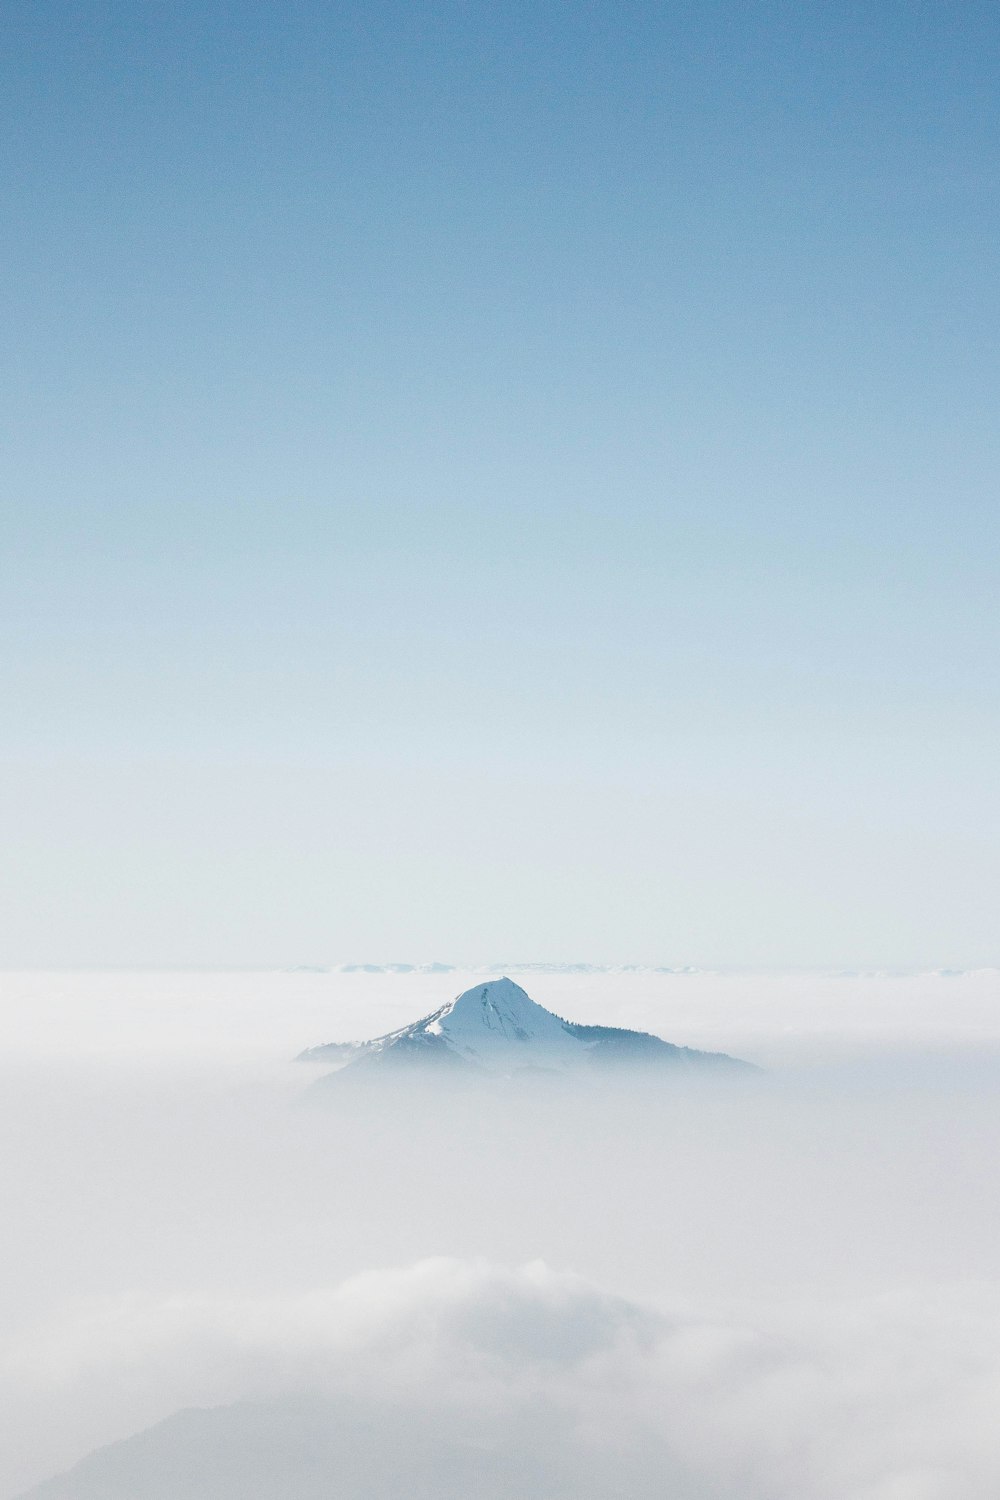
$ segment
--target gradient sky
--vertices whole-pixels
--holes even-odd
[[[959,966],[998,963],[998,503],[1000,12],[988,3],[704,3],[360,4],[26,0],[8,7],[0,68],[3,216],[0,962],[10,965],[249,964],[404,959]]]

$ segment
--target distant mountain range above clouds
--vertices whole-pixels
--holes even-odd
[[[574,963],[539,962],[492,964],[454,964],[438,962],[421,963],[348,963],[332,965],[294,965],[289,972],[301,973],[386,974],[421,974],[472,973],[495,974],[498,968],[507,973],[530,974],[624,974],[628,973],[685,974],[696,974],[704,971],[691,966],[671,967],[633,964],[601,965],[580,962]]]
[[[428,1015],[391,1033],[366,1041],[322,1044],[305,1050],[298,1060],[328,1064],[334,1071],[431,1066],[472,1070],[497,1077],[526,1072],[574,1073],[589,1069],[639,1065],[689,1070],[751,1070],[751,1066],[724,1054],[698,1051],[669,1043],[649,1033],[599,1025],[582,1025],[565,1020],[533,1001],[522,987],[506,976],[474,986]]]
[[[987,966],[968,968],[938,967],[934,968],[889,966],[879,967],[808,966],[768,967],[730,965],[715,967],[626,964],[604,965],[581,962],[535,962],[492,964],[454,964],[441,962],[397,963],[347,963],[327,965],[293,965],[285,972],[311,974],[429,975],[456,973],[492,975],[499,970],[507,974],[577,975],[750,976],[799,974],[850,979],[934,977],[939,978],[960,978],[979,973],[996,973],[1000,970]]]

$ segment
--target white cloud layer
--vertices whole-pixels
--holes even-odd
[[[150,1380],[161,1408],[251,1401],[263,1406],[214,1414],[214,1426],[175,1420],[152,1443],[139,1440],[101,1458],[51,1494],[88,1497],[97,1483],[109,1500],[145,1500],[197,1436],[198,1475],[190,1480],[190,1497],[237,1494],[238,1449],[253,1449],[252,1431],[271,1430],[271,1453],[263,1468],[255,1453],[255,1494],[280,1497],[299,1474],[302,1421],[339,1462],[333,1495],[365,1494],[373,1472],[391,1486],[408,1473],[414,1493],[450,1495],[470,1462],[485,1495],[518,1471],[524,1497],[628,1495],[634,1499],[742,1496],[747,1500],[993,1500],[1000,1486],[1000,1304],[995,1287],[971,1286],[829,1303],[776,1303],[723,1311],[670,1310],[610,1295],[583,1279],[536,1263],[517,1269],[437,1258],[407,1269],[364,1273],[332,1289],[287,1298],[122,1300],[76,1308],[8,1351],[2,1365],[7,1407],[31,1392],[56,1412],[69,1392],[98,1387],[120,1414],[150,1406]]]
[[[455,975],[0,976],[0,1497],[6,1500],[115,1442],[45,1500],[624,1500],[995,1500],[1000,1490],[1000,1201],[992,1190],[1000,1147],[997,974],[954,977],[540,976],[530,990],[561,1014],[653,1029],[678,1042],[730,1048],[771,1065],[749,1088],[532,1087],[331,1094],[320,1108],[301,1107],[311,1071],[286,1059],[311,1041],[383,1031],[423,1013],[462,983]]]

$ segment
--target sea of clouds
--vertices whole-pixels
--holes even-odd
[[[990,970],[964,975],[742,975],[547,971],[518,976],[537,1000],[571,1019],[644,1027],[680,1043],[736,1051],[766,1070],[732,1087],[503,1085],[449,1096],[422,1087],[318,1099],[312,1069],[290,1059],[309,1043],[377,1034],[431,1009],[467,983],[467,973],[4,975],[0,981],[0,1124],[4,1137],[0,1231],[0,1496],[11,1497],[84,1460],[69,1478],[39,1491],[53,1500],[300,1500],[372,1497],[688,1500],[992,1500],[1000,1488],[1000,1290],[996,1164],[1000,1156],[1000,976]]]

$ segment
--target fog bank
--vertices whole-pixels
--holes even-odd
[[[645,1027],[679,1043],[741,1052],[767,1069],[750,1083],[685,1087],[615,1080],[584,1089],[542,1079],[455,1091],[420,1085],[309,1094],[314,1071],[289,1059],[307,1044],[378,1033],[415,1018],[467,983],[466,975],[3,975],[0,1129],[6,1145],[0,1179],[0,1396],[9,1421],[0,1454],[0,1494],[10,1496],[188,1407],[236,1406],[213,1430],[174,1425],[146,1443],[209,1444],[217,1498],[226,1495],[225,1452],[246,1457],[240,1433],[273,1431],[272,1471],[255,1461],[262,1495],[311,1494],[282,1433],[308,1431],[343,1475],[380,1474],[388,1495],[407,1471],[417,1494],[448,1496],[468,1480],[469,1450],[479,1454],[479,1493],[613,1495],[612,1473],[636,1496],[656,1493],[651,1475],[676,1473],[678,1498],[739,1494],[787,1500],[957,1500],[995,1494],[1000,1477],[994,1415],[1000,1390],[995,1163],[1000,1153],[1000,1066],[995,976],[542,975],[520,979],[539,1001],[576,1020]],[[130,1500],[142,1458],[136,1446],[114,1458]],[[388,1427],[400,1440],[389,1454],[370,1435]]]

